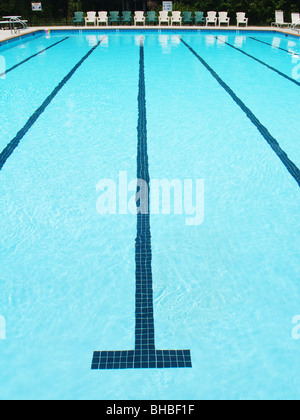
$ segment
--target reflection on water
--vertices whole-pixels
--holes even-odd
[[[177,46],[180,44],[180,35],[167,35],[163,34],[165,35],[159,35],[158,40],[159,38],[159,43],[162,49],[162,52],[165,53],[170,53],[172,48],[172,47]]]
[[[0,340],[5,340],[6,338],[6,322],[4,317],[0,315]]]
[[[242,48],[244,43],[246,40],[246,36],[237,36],[235,37],[235,41],[234,43],[235,47]]]
[[[92,47],[96,46],[99,41],[101,40],[101,42],[100,46],[108,46],[109,42],[109,37],[106,35],[86,35],[86,39],[88,43],[89,46]]]
[[[211,35],[207,35],[206,37],[205,35],[205,40],[206,46],[211,46],[215,44],[216,40],[215,36]]]
[[[6,77],[6,61],[4,56],[0,55],[0,79],[5,79]]]
[[[272,43],[272,47],[276,49],[278,49],[280,45],[281,41],[281,38],[277,37],[274,37]]]
[[[217,38],[217,45],[220,46],[225,46],[225,42],[227,41],[228,37],[224,35],[219,35]]]

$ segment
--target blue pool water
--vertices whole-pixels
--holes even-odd
[[[0,268],[0,399],[298,399],[300,395],[299,358],[300,341],[294,333],[293,319],[300,311],[299,137],[300,39],[276,33],[240,32],[93,32],[82,34],[75,32],[52,32],[48,38],[43,33],[1,46],[0,91]],[[136,238],[140,236],[136,214],[98,214],[97,205],[100,194],[96,187],[102,179],[118,182],[120,171],[126,173],[129,182],[137,177],[137,170],[145,171],[148,163],[150,180],[204,180],[204,219],[197,225],[186,224],[188,214],[151,214],[149,230],[145,230],[147,267],[136,265]],[[100,370],[99,352],[137,350],[137,283],[147,270],[145,285],[153,295],[147,302],[147,355],[154,330],[155,350],[190,350],[191,366],[168,367],[168,363],[154,366],[107,366]]]

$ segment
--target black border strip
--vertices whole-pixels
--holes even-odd
[[[217,40],[222,42],[232,48],[238,51],[243,54],[252,59],[271,70],[275,72],[286,79],[295,84],[298,86],[300,86],[300,82],[290,77],[284,73],[283,73],[279,70],[271,66],[259,59],[251,55],[229,43],[215,36],[215,37]]]
[[[13,66],[7,70],[0,74],[0,78],[2,77],[13,70],[24,64],[35,57],[44,52],[56,46],[66,40],[70,38],[71,37],[65,37],[65,38],[45,48],[37,53],[32,55],[19,63]]]
[[[72,69],[56,87],[52,92],[45,100],[42,104],[34,113],[28,120],[24,126],[3,150],[0,155],[0,170],[2,169],[7,160],[18,146],[20,142],[25,135],[35,123],[48,106],[59,92],[70,79],[78,69],[100,44],[102,42],[103,38],[102,38]]]
[[[300,171],[298,167],[292,162],[284,151],[280,146],[276,139],[271,135],[265,126],[263,126],[256,116],[252,112],[243,102],[209,65],[198,53],[181,38],[180,39],[181,41],[190,51],[202,64],[211,74],[221,86],[231,97],[246,115],[255,126],[281,161],[300,187]]]

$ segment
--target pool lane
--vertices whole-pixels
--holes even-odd
[[[299,265],[296,257],[299,234],[299,187],[252,122],[211,74],[175,36],[162,34],[158,39],[146,38],[146,73],[147,89],[148,152],[152,178],[172,180],[205,179],[205,221],[200,226],[185,226],[185,215],[152,215],[151,226],[153,253],[153,274],[156,281],[155,294],[156,338],[161,348],[172,339],[178,347],[185,341],[192,351],[193,369],[183,371],[180,379],[189,389],[188,380],[196,386],[198,395],[214,395],[237,398],[241,395],[279,394],[281,379],[294,376],[290,372],[286,373],[292,356],[294,363],[297,357],[283,337],[289,315],[297,307],[299,298]],[[217,73],[232,87],[228,80],[236,77],[239,69],[226,65],[234,58],[249,63],[249,59],[234,53],[231,49],[215,44],[215,48],[205,47],[205,38],[190,36],[189,43],[214,68],[219,65]],[[236,94],[248,105],[249,97],[242,93],[252,69],[245,71],[233,86]],[[263,67],[253,62],[258,85],[261,74],[257,72],[257,67],[269,77],[278,78]],[[283,84],[298,92],[296,86],[279,77]],[[255,84],[248,88],[255,100]],[[277,384],[276,390],[270,378],[270,371]],[[171,308],[165,320],[164,316],[167,308]],[[274,357],[274,347],[278,352],[278,358]],[[161,334],[167,330],[168,336]],[[167,279],[173,279],[169,285]]]
[[[233,45],[240,50],[241,50],[250,55],[292,78],[291,69],[295,64],[299,63],[299,59],[300,45],[299,37],[286,36],[278,33],[277,34],[261,35],[255,35],[248,34],[248,36],[240,36],[241,42],[236,41],[239,37],[233,35],[223,36],[223,40]],[[218,36],[220,45],[221,43],[222,36]]]
[[[283,48],[278,45],[275,45],[271,43],[264,41],[254,37],[249,37],[249,39],[253,40],[262,44],[266,45],[275,49],[283,51],[289,54],[291,54],[291,51],[287,49]]]
[[[299,82],[286,74],[277,69],[263,61],[252,55],[246,52],[241,49],[236,47],[230,43],[216,36],[215,38],[220,42],[222,42],[228,46],[239,52],[252,59],[271,70],[272,71],[285,78],[298,86],[300,86],[300,82]]]
[[[1,171],[0,222],[2,235],[0,241],[1,278],[4,284],[0,298],[0,306],[12,323],[8,343],[9,356],[0,360],[1,368],[8,358],[12,360],[11,367],[17,368],[18,363],[16,353],[20,348],[13,339],[17,336],[22,340],[35,341],[38,345],[31,345],[30,355],[23,349],[23,358],[30,364],[36,356],[37,360],[32,369],[37,373],[46,370],[47,377],[40,395],[44,393],[51,381],[64,376],[65,362],[69,363],[71,346],[75,365],[68,376],[76,393],[78,383],[75,377],[88,378],[88,390],[100,379],[92,380],[90,366],[93,350],[97,348],[132,348],[134,344],[135,253],[136,215],[98,214],[96,204],[99,194],[95,187],[101,179],[116,179],[120,169],[128,172],[128,180],[136,179],[136,155],[137,91],[139,50],[132,37],[111,36],[101,43],[73,75],[40,116]],[[95,41],[93,36],[83,36],[79,40],[83,46],[79,51],[74,47],[72,53],[81,58],[91,49]],[[12,312],[7,304],[10,292],[13,300],[23,299],[18,311]],[[18,371],[17,383],[21,381],[25,370],[23,364]],[[20,393],[35,393],[37,388],[29,386]],[[86,345],[74,348],[74,336]],[[54,393],[61,394],[62,390],[52,388]],[[53,328],[51,338],[48,329],[51,324]],[[18,285],[19,277],[25,280]],[[34,331],[40,337],[36,340]]]
[[[184,40],[198,53],[253,113],[261,123],[277,141],[293,163],[300,169],[300,157],[298,144],[296,140],[300,129],[300,121],[296,116],[300,111],[298,84],[293,83],[254,60],[225,44],[224,40],[267,63],[298,81],[300,64],[295,61],[284,52],[276,50],[250,40],[245,36],[219,35],[217,39],[213,36],[206,36],[202,38],[183,36]],[[292,42],[281,37],[282,47]],[[269,41],[273,39],[269,37]]]
[[[26,123],[13,139],[9,143],[3,150],[0,154],[0,170],[2,169],[7,160],[18,146],[20,142],[27,133],[52,101],[64,86],[71,78],[77,70],[88,58],[100,44],[101,40],[100,39],[95,46],[90,49],[87,54],[83,57],[60,82],[51,93],[44,101],[41,105],[31,116]]]
[[[299,272],[297,239],[299,206],[295,198],[297,185],[268,146],[262,147],[261,134],[212,76],[180,43],[157,42],[157,36],[146,39],[145,58],[149,158],[152,178],[176,178],[204,177],[207,186],[206,221],[202,226],[185,227],[183,218],[170,215],[153,217],[151,227],[154,264],[152,268],[156,283],[154,302],[156,313],[156,341],[162,349],[172,342],[179,347],[184,341],[193,351],[193,369],[164,373],[123,372],[119,375],[107,373],[92,375],[89,371],[92,348],[131,348],[134,331],[134,314],[128,313],[134,305],[134,241],[136,218],[109,215],[106,219],[95,214],[95,184],[100,178],[113,176],[120,168],[134,171],[136,162],[136,106],[138,71],[138,50],[130,38],[122,39],[111,36],[106,47],[102,44],[65,86],[64,95],[58,95],[27,134],[29,141],[23,141],[2,171],[1,220],[1,273],[4,283],[0,300],[3,313],[8,313],[10,328],[5,355],[0,361],[4,384],[9,382],[9,374],[14,374],[14,385],[4,387],[4,396],[35,397],[45,397],[110,398],[113,394],[126,398],[204,398],[282,397],[282,390],[290,395],[297,392],[299,383],[294,367],[299,367],[297,345],[292,349],[289,314],[299,309]],[[33,379],[28,382],[28,371]]]
[[[51,45],[45,48],[30,56],[18,63],[7,69],[1,73],[0,74],[0,78],[2,78],[8,74],[10,72],[22,65],[41,54],[50,49],[69,39],[69,37],[66,37],[59,41],[58,41]]]
[[[138,106],[137,145],[137,180],[146,182],[147,188],[140,183],[137,187],[136,203],[137,207],[137,236],[135,242],[136,283],[135,306],[135,349],[118,351],[95,351],[93,356],[91,370],[154,368],[191,368],[192,366],[190,350],[156,350],[155,343],[154,313],[153,302],[152,258],[150,218],[150,179],[147,146],[147,121],[144,50],[144,41],[141,35],[140,45]]]
[[[6,111],[0,113],[0,149],[3,150],[22,128],[47,97],[48,97],[58,84],[90,48],[88,42],[71,37],[57,44],[57,42],[66,37],[54,37],[46,40],[46,37],[41,37],[25,45],[24,49],[20,46],[6,50],[1,53],[7,69],[13,69],[0,78],[0,108]],[[56,44],[53,48],[46,48],[54,44]],[[28,60],[24,64],[20,65],[24,60]],[[27,59],[34,55],[33,59]],[[2,73],[6,69],[2,67]]]
[[[298,167],[290,160],[288,156],[285,152],[280,146],[277,140],[273,137],[265,126],[263,126],[259,120],[253,113],[245,104],[232,90],[224,81],[194,49],[187,43],[181,37],[181,41],[189,50],[204,66],[231,97],[252,122],[281,161],[300,187],[300,171]],[[231,44],[226,43],[227,45],[232,46]]]

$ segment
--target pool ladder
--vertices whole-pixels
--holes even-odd
[[[300,20],[299,20],[295,22],[291,25],[291,29],[298,32],[298,33],[300,32],[300,28],[298,29],[295,28],[297,27],[295,26],[300,25]]]
[[[10,20],[10,27],[11,33],[13,33],[17,34],[22,29],[27,29],[27,21],[20,20],[19,18],[15,17],[11,19]],[[18,27],[15,27],[15,25],[16,23],[22,25],[22,28]]]

